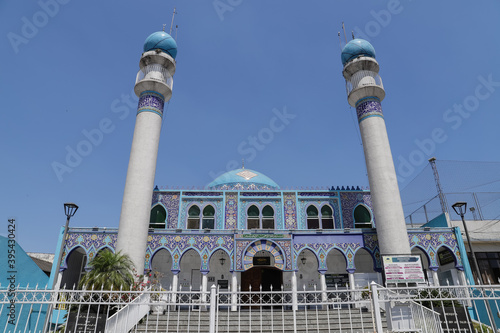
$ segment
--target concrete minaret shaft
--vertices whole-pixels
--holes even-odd
[[[137,115],[132,144],[121,212],[116,250],[128,255],[134,264],[138,274],[143,274],[144,268],[151,206],[155,175],[157,157],[164,105],[171,97],[172,93],[173,76],[175,72],[175,62],[176,48],[175,41],[167,34],[163,32],[157,32],[148,37],[144,46],[144,52],[140,60],[140,69],[138,73],[134,90],[139,99]]]
[[[398,255],[411,253],[398,184],[384,119],[382,112],[381,102],[385,96],[385,91],[379,73],[379,65],[375,59],[375,51],[369,43],[360,39],[355,39],[347,44],[342,53],[342,58],[344,65],[343,75],[347,83],[349,104],[356,109],[363,145],[374,211],[379,248],[382,255]]]

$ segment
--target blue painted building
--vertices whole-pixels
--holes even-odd
[[[0,282],[0,290],[11,290],[41,289],[45,289],[48,283],[49,278],[36,264],[27,254],[16,241],[0,236],[0,268],[1,273]],[[7,293],[8,300],[16,299],[11,304],[5,304],[4,307],[9,307],[8,310],[4,308],[0,320],[0,328],[6,332],[10,331],[14,331],[15,328],[33,332],[38,321],[38,328],[45,318],[46,306],[23,300],[19,297],[15,298]],[[40,294],[33,297],[44,297]],[[9,257],[9,254],[14,256]]]

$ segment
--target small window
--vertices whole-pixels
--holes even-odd
[[[247,211],[247,228],[250,229],[258,229],[259,227],[259,215],[260,215],[258,207],[257,207],[254,205],[252,205]]]
[[[160,205],[156,205],[151,211],[149,228],[165,228],[166,214],[166,212],[164,208]]]
[[[192,205],[194,206],[191,206],[188,212],[188,218],[187,229],[199,229],[200,227],[200,208],[196,205]]]
[[[327,205],[324,205],[321,209],[321,216],[322,228],[325,229],[334,229],[333,215],[333,211],[331,207]]]
[[[262,228],[265,229],[274,229],[274,210],[271,206],[267,205],[269,206],[265,206],[262,211],[263,218],[262,219]]]
[[[319,218],[318,209],[313,205],[311,205],[307,207],[307,228],[310,229],[319,229],[320,225],[319,222]]]
[[[202,228],[205,229],[214,229],[214,225],[215,209],[211,206],[209,205],[204,208],[203,213]]]
[[[367,208],[366,207],[362,205],[358,205],[354,210],[354,214],[355,228],[372,228],[372,222],[371,215]]]

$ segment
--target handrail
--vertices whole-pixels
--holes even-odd
[[[149,305],[150,301],[150,293],[142,293],[131,302],[126,305],[117,312],[108,318],[107,317],[105,332],[114,333],[125,332],[129,332],[142,318],[148,314],[150,307]]]

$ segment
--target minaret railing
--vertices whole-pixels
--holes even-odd
[[[136,84],[143,80],[152,80],[160,82],[165,84],[172,89],[173,87],[173,78],[169,71],[164,67],[158,64],[151,64],[141,68],[137,74],[136,80]]]
[[[383,85],[382,80],[379,74],[373,71],[362,70],[353,74],[350,79],[346,81],[347,91],[348,95],[354,90],[367,86],[380,86],[383,90]]]

